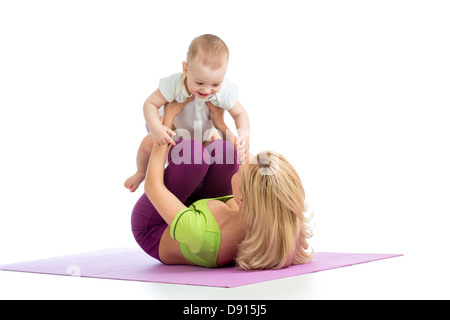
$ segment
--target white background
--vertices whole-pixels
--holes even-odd
[[[192,298],[192,293],[201,298],[450,298],[448,245],[450,156],[449,144],[450,70],[450,5],[444,1],[148,1],[0,1],[0,264],[10,263],[115,247],[136,246],[130,230],[130,213],[143,188],[131,195],[123,186],[124,180],[134,172],[136,151],[145,132],[142,103],[157,87],[159,79],[180,71],[190,41],[202,33],[218,34],[230,47],[230,60],[227,78],[239,86],[241,102],[251,116],[251,152],[271,149],[282,153],[297,169],[303,181],[310,207],[314,214],[315,236],[310,242],[316,251],[404,253],[404,257],[230,290],[0,272],[0,298]]]

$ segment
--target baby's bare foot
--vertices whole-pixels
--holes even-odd
[[[125,187],[131,191],[129,192],[135,192],[136,190],[145,178],[145,176],[144,174],[140,172],[136,172],[135,174],[127,179],[124,184]]]

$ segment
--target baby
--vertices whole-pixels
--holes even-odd
[[[182,65],[183,71],[160,80],[159,87],[144,103],[144,115],[148,129],[150,133],[143,140],[139,148],[137,156],[137,172],[125,181],[124,186],[132,192],[136,190],[145,178],[148,163],[153,145],[170,144],[175,145],[175,141],[171,138],[176,135],[172,129],[162,125],[161,120],[163,116],[164,105],[172,102],[187,103],[182,112],[176,116],[173,122],[176,131],[184,137],[204,141],[209,141],[217,137],[210,114],[210,109],[217,107],[228,111],[234,120],[238,135],[236,143],[240,159],[245,158],[248,154],[250,124],[247,113],[238,100],[238,90],[237,86],[224,79],[228,65],[229,51],[225,43],[217,36],[206,34],[194,39],[190,45],[187,56],[187,60]]]

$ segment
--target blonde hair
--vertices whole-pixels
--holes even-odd
[[[305,202],[305,193],[300,179],[297,173],[290,163],[280,154],[270,151],[257,154],[257,164],[249,164],[244,166],[241,178],[241,191],[244,202],[242,209],[246,233],[244,240],[238,246],[238,252],[236,260],[238,267],[244,270],[265,269],[281,269],[293,264],[302,264],[310,262],[313,257],[313,251],[308,252],[309,245],[307,239],[313,235],[308,224],[309,219],[305,218],[304,213],[307,209]]]
[[[224,63],[228,61],[229,57],[229,51],[227,45],[218,37],[214,35],[210,34],[204,34],[194,39],[191,43],[188,50],[187,57],[187,63],[196,57],[198,57],[203,64],[213,69],[217,69],[221,67]]]

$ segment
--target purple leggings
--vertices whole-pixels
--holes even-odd
[[[220,197],[232,194],[231,177],[237,172],[239,167],[236,150],[230,142],[222,140],[216,140],[205,147],[197,140],[181,140],[169,151],[168,164],[164,172],[164,182],[166,187],[182,202],[187,206],[200,199]],[[144,193],[134,207],[131,218],[132,232],[139,246],[149,255],[161,261],[159,255],[159,245],[161,237],[168,225],[157,211]]]

